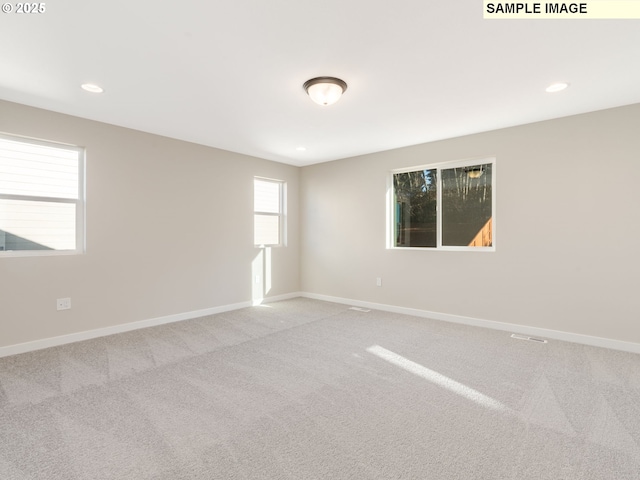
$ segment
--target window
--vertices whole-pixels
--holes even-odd
[[[392,236],[389,242],[390,248],[431,248],[451,250],[484,250],[493,251],[495,247],[495,159],[478,160],[416,167],[392,172],[392,206],[391,210]]]
[[[0,134],[0,256],[36,255],[62,253],[81,253],[84,249],[84,152],[82,148]]]
[[[285,184],[281,181],[258,178],[254,178],[254,244],[257,246],[276,246],[284,244],[284,204]]]

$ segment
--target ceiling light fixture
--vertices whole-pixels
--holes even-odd
[[[81,88],[86,91],[93,93],[103,93],[103,88],[97,85],[89,83],[81,84]]]
[[[560,82],[549,85],[546,89],[546,92],[551,93],[553,93],[561,91],[566,89],[569,85],[568,83],[563,82]]]
[[[343,80],[333,77],[317,77],[307,81],[303,84],[303,88],[314,102],[320,105],[325,106],[336,103],[347,88],[347,84]]]
[[[484,171],[483,166],[475,166],[471,167],[468,167],[464,169],[465,172],[469,178],[474,179],[480,178],[484,173]]]

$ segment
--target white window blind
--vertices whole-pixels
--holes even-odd
[[[254,181],[254,245],[281,245],[281,241],[283,217],[282,210],[282,195],[283,183],[278,181],[255,178]]]
[[[82,149],[45,142],[0,135],[0,251],[28,252],[41,251],[77,251],[83,247],[83,175],[84,158]]]

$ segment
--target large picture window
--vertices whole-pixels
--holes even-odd
[[[495,159],[487,159],[425,166],[392,172],[391,238],[389,243],[392,248],[430,248],[456,250],[495,250]]]
[[[80,253],[84,251],[84,152],[82,148],[0,134],[0,255],[35,255],[61,253]]]
[[[277,246],[283,244],[284,228],[284,183],[280,181],[260,178],[254,178],[254,244],[257,246]]]

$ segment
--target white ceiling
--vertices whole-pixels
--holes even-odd
[[[0,98],[12,101],[286,163],[304,165],[526,123],[640,102],[640,20],[482,20],[482,0],[325,0],[319,3],[306,0],[134,0],[59,0],[46,2],[45,14],[0,14]],[[328,75],[344,79],[350,86],[341,101],[325,108],[311,102],[301,85],[311,77]],[[568,81],[572,87],[560,93],[546,94],[544,88],[555,81]],[[106,90],[102,95],[91,94],[79,89],[84,82],[98,83]]]

